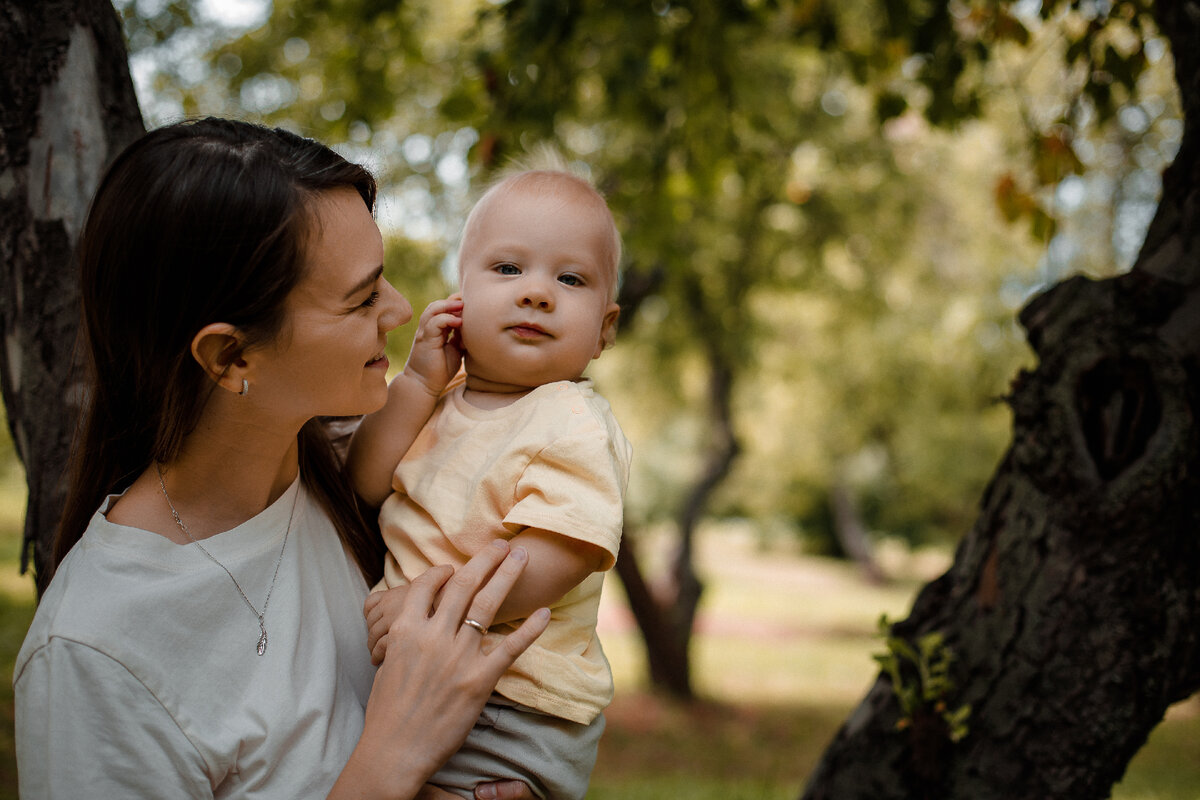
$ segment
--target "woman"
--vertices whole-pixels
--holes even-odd
[[[365,530],[317,416],[366,414],[386,401],[386,334],[412,317],[409,303],[382,277],[383,244],[371,215],[376,186],[369,173],[314,141],[245,123],[211,119],[155,130],[120,154],[101,183],[80,241],[84,327],[90,369],[89,396],[55,555],[57,568],[19,655],[15,671],[17,750],[22,797],[410,798],[463,740],[499,676],[547,624],[544,612],[488,654],[473,624],[487,625],[522,568],[523,554],[500,543],[459,571],[431,570],[412,585],[388,634],[393,644],[377,674],[371,668],[361,607],[382,566],[381,547]],[[480,796],[529,797],[522,784],[489,785]]]

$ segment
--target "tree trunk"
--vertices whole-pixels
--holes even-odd
[[[1178,157],[1164,175],[1163,198],[1137,264],[1128,275],[1098,282],[1075,277],[1033,301],[1020,316],[1040,363],[1035,371],[1018,376],[1009,399],[1014,415],[1013,442],[983,498],[980,517],[958,550],[951,569],[919,593],[909,618],[891,631],[915,647],[930,632],[939,632],[955,658],[949,674],[957,688],[938,687],[909,714],[902,713],[896,694],[919,683],[909,664],[898,687],[883,673],[840,730],[809,781],[804,798],[838,800],[935,797],[980,800],[1023,798],[1086,800],[1107,796],[1168,706],[1200,689],[1200,222],[1198,103],[1200,99],[1200,5],[1193,2],[1158,2],[1159,25],[1172,41],[1185,112],[1185,133]],[[953,742],[947,715],[962,705],[971,706],[965,737]]]
[[[31,555],[40,593],[44,586],[53,535],[64,500],[67,456],[82,395],[76,336],[78,317],[78,282],[74,248],[92,195],[107,161],[143,131],[119,20],[107,0],[2,0],[0,6],[0,111],[3,115],[0,148],[0,254],[5,276],[0,291],[0,326],[5,340],[0,352],[0,382],[12,437],[25,469],[29,494],[22,561],[24,571]]]
[[[853,489],[844,478],[837,478],[830,491],[830,503],[834,537],[842,554],[858,566],[861,576],[868,582],[878,585],[886,583],[887,577],[876,560],[870,536],[861,518]]]
[[[694,698],[690,667],[690,646],[695,618],[704,587],[694,567],[694,544],[695,530],[713,491],[728,474],[740,450],[733,427],[732,403],[733,373],[717,353],[710,353],[709,400],[712,439],[706,451],[704,466],[676,516],[679,539],[670,572],[657,586],[651,587],[644,578],[634,548],[636,537],[627,529],[616,566],[645,645],[652,684],[680,699],[689,700]]]
[[[679,647],[679,638],[671,632],[670,610],[654,593],[646,582],[636,554],[636,536],[630,526],[626,525],[622,546],[619,552],[615,568],[622,583],[631,610],[645,646],[651,684],[677,698],[690,699],[692,694],[687,646]]]

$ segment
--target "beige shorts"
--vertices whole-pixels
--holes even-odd
[[[602,713],[588,726],[542,713],[514,703],[498,695],[492,695],[464,744],[430,780],[432,784],[466,798],[474,798],[474,788],[481,783],[497,780],[520,780],[526,782],[537,797],[543,800],[582,800],[586,793],[605,722]]]

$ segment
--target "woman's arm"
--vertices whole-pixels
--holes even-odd
[[[401,601],[399,614],[389,628],[388,637],[394,644],[378,671],[368,703],[363,734],[329,797],[333,800],[344,798],[415,798],[427,780],[463,742],[503,672],[541,634],[549,620],[549,611],[541,608],[501,642],[485,649],[485,638],[462,622],[468,617],[488,626],[527,563],[522,550],[510,552],[507,542],[496,541],[455,572],[449,567],[434,567],[413,581]]]
[[[347,465],[352,483],[358,495],[372,507],[379,507],[390,493],[392,473],[432,413],[438,397],[458,369],[462,355],[453,332],[461,326],[462,296],[456,295],[431,303],[421,315],[410,354],[404,369],[389,385],[387,401],[383,408],[365,417],[351,439]]]
[[[123,798],[212,797],[204,759],[155,695],[123,665],[99,650],[63,637],[55,637],[18,667],[14,703],[19,794],[25,798],[119,797]]]

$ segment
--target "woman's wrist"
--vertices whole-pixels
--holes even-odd
[[[329,795],[327,800],[413,800],[425,782],[424,777],[418,777],[420,770],[406,768],[400,753],[394,752],[382,752],[383,748],[376,748],[364,737],[357,745]]]

